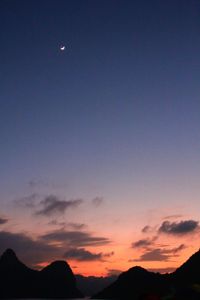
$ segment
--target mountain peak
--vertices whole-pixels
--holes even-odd
[[[76,281],[73,273],[69,265],[64,261],[56,261],[52,263],[41,271],[33,270],[29,268],[18,259],[15,253],[12,249],[7,249],[0,258],[0,276],[1,280],[0,299],[17,298],[79,298],[83,296],[81,292],[77,289],[76,285]]]
[[[55,261],[51,263],[42,270],[42,271],[51,270],[55,271],[57,270],[61,272],[65,272],[70,270],[71,272],[71,269],[66,261],[62,260],[58,260],[56,261]]]
[[[41,272],[41,273],[46,274],[52,278],[53,277],[58,278],[61,280],[65,278],[68,278],[68,281],[74,282],[72,283],[75,284],[75,278],[71,269],[67,262],[63,260],[59,260],[53,262],[44,268]]]
[[[18,261],[18,259],[14,251],[10,248],[8,248],[8,250],[7,248],[3,254],[2,253],[1,260]]]

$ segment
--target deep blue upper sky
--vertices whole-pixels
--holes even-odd
[[[200,123],[199,119],[200,107],[199,93],[200,63],[200,2],[196,0],[170,0],[166,1],[154,0],[123,1],[113,0],[80,1],[54,0],[1,0],[0,5],[1,51],[0,88],[0,151],[1,163],[0,172],[3,198],[15,193],[24,194],[22,188],[28,180],[46,178],[60,183],[70,182],[69,195],[81,193],[81,189],[104,195],[109,191],[121,188],[130,190],[133,184],[141,183],[145,178],[164,179],[181,175],[186,171],[196,178],[199,173],[198,165],[200,145]],[[66,45],[66,51],[62,52],[58,49],[62,44]]]

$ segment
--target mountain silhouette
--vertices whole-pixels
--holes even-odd
[[[195,253],[184,263],[177,269],[174,273],[170,274],[176,288],[176,298],[179,300],[194,300],[192,299],[199,300],[200,298],[200,250]]]
[[[112,283],[117,280],[117,275],[112,275],[104,277],[89,276],[85,276],[78,274],[79,275],[75,275],[76,279],[77,287],[82,291],[85,296],[91,296],[99,292]]]
[[[184,263],[173,273],[173,278],[174,276],[177,281],[188,282],[193,282],[198,279],[200,282],[200,250],[195,253]]]
[[[142,268],[137,266],[132,268],[127,271],[120,274],[116,281],[103,290],[92,297],[94,299],[121,299],[148,300],[152,299],[156,300],[160,299],[177,300],[200,300],[200,251],[198,251],[187,260],[184,264],[180,266],[177,270],[170,274],[162,274],[158,273],[150,272]]]
[[[174,272],[170,274],[163,274],[150,272],[143,268],[138,266],[132,268],[125,272],[121,273],[117,279],[101,291],[92,297],[94,299],[117,299],[152,300],[200,300],[200,250],[194,254]],[[83,294],[79,290],[76,285],[76,279],[69,265],[64,261],[56,261],[39,271],[33,270],[29,268],[18,259],[15,253],[12,249],[7,249],[0,258],[0,299],[11,298],[82,298]],[[78,274],[77,277],[82,285],[82,290],[86,289],[92,291],[88,286],[98,280],[94,277],[87,278]],[[103,287],[108,279],[104,278]],[[99,286],[103,283],[98,282]],[[109,279],[107,282],[109,284]]]
[[[71,269],[68,264],[64,261],[56,261],[51,264],[40,271],[33,270],[29,268],[20,261],[12,249],[7,249],[2,255],[0,259],[0,298],[79,298],[83,297],[82,293],[77,289],[76,284],[76,280]]]
[[[167,277],[163,277],[163,275],[156,273],[150,272],[138,266],[136,266],[121,274],[119,276],[117,280],[101,292],[94,296],[93,298],[101,299],[105,298],[106,299],[145,299],[146,294],[147,295],[161,296],[169,293],[170,289]]]

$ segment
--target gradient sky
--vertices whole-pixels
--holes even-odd
[[[0,166],[0,252],[11,246],[23,260],[31,266],[40,267],[55,259],[66,258],[76,273],[102,275],[127,269],[136,264],[149,269],[170,270],[176,267],[200,247],[200,232],[199,226],[200,216],[200,61],[200,2],[196,0],[67,0],[0,0],[0,7]],[[66,46],[66,51],[60,51],[61,44]]]

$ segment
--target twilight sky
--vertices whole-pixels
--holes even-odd
[[[127,269],[137,264],[149,269],[164,271],[173,269],[199,248],[200,234],[200,86],[200,2],[196,0],[44,0],[1,0],[0,7],[0,156],[0,254],[8,247],[12,247],[21,259],[31,266],[40,267],[55,259],[67,259],[75,273],[103,275]],[[59,51],[62,45],[66,46],[66,51]]]

